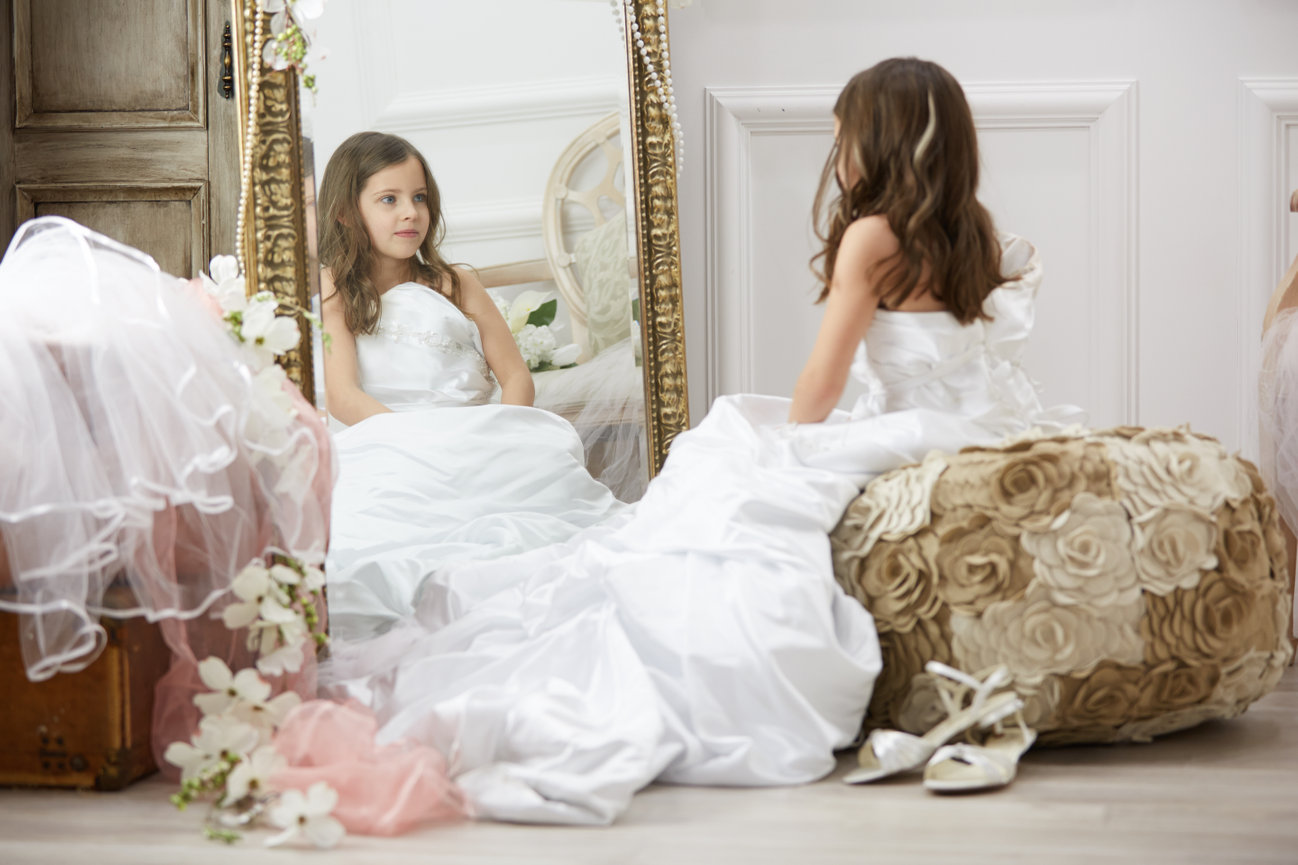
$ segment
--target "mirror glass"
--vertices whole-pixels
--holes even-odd
[[[535,374],[536,404],[570,419],[582,437],[589,470],[625,502],[638,499],[648,479],[634,223],[636,196],[631,186],[627,56],[621,25],[604,0],[333,0],[317,24],[316,46],[325,55],[308,70],[316,76],[318,93],[301,93],[312,279],[316,281],[314,190],[334,150],[347,136],[365,129],[393,133],[408,140],[427,158],[440,190],[447,235],[441,247],[445,260],[474,268],[517,330],[517,340]],[[323,348],[316,346],[317,402],[324,408]]]

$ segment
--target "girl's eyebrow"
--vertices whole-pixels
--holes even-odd
[[[383,195],[401,192],[404,190],[396,188],[389,188],[385,189],[372,191],[372,195]],[[426,187],[419,187],[413,190],[414,194],[422,193],[426,193]]]

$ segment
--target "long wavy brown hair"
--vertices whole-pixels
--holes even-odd
[[[440,254],[439,246],[446,233],[439,191],[427,162],[415,147],[399,136],[370,131],[357,133],[346,139],[330,157],[318,195],[319,256],[321,264],[329,268],[340,300],[343,304],[346,325],[353,334],[371,333],[377,325],[381,312],[380,293],[371,280],[374,257],[371,241],[358,206],[359,197],[367,181],[377,172],[412,157],[417,159],[424,173],[430,219],[428,231],[415,257],[410,260],[410,280],[423,284],[445,295],[459,308],[463,309],[460,278],[457,272]]]
[[[972,115],[959,82],[939,64],[914,58],[893,58],[855,75],[842,90],[833,109],[841,128],[823,170],[814,205],[817,235],[824,245],[811,264],[823,284],[818,303],[828,296],[843,232],[856,219],[877,214],[885,216],[899,243],[899,252],[873,267],[881,307],[894,308],[905,302],[925,279],[927,290],[963,324],[984,317],[983,300],[1006,279],[1000,274],[1000,248],[990,215],[976,198],[979,175],[979,157]],[[840,163],[851,166],[859,178],[847,189],[837,171]]]

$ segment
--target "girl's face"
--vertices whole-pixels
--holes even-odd
[[[856,169],[850,156],[846,149],[840,146],[836,167],[836,175],[843,190],[850,190],[860,179],[859,173]],[[834,134],[836,142],[841,142],[841,120],[835,115],[834,120]]]
[[[425,178],[421,164],[413,155],[402,162],[383,168],[370,177],[360,193],[358,207],[376,257],[406,262],[414,256],[426,237],[430,221]]]

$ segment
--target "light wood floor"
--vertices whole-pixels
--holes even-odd
[[[582,829],[474,823],[428,829],[394,839],[349,837],[333,852],[265,850],[253,836],[232,849],[199,838],[199,813],[177,814],[165,800],[172,787],[154,778],[117,794],[0,790],[0,865],[27,863],[154,863],[259,862],[402,863],[527,863],[565,865],[584,863],[849,863],[1007,863],[1298,863],[1298,668],[1290,668],[1277,691],[1257,703],[1240,719],[1210,724],[1145,745],[1038,750],[1028,754],[1013,785],[1001,791],[953,798],[927,794],[913,777],[851,788],[837,781],[850,762],[846,756],[833,777],[806,787],[773,789],[710,789],[654,786],[638,796],[629,812],[612,828]]]

